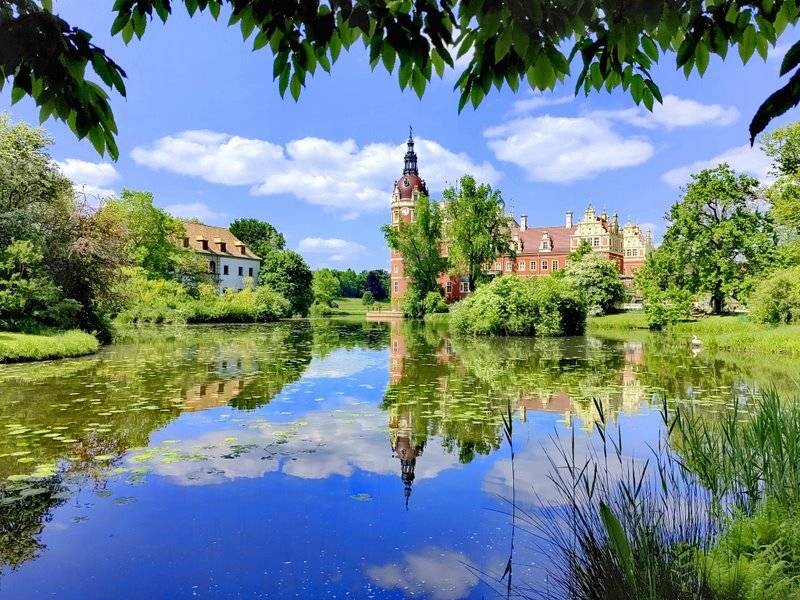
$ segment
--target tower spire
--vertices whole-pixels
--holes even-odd
[[[413,175],[418,176],[417,156],[414,150],[413,130],[410,124],[409,129],[409,137],[407,141],[407,151],[405,155],[405,159],[403,175]]]

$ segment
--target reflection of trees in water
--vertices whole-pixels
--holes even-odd
[[[403,411],[416,443],[424,445],[430,435],[438,435],[447,451],[456,452],[462,462],[469,462],[478,454],[487,454],[499,447],[502,417],[510,404],[524,418],[528,410],[563,412],[570,424],[572,416],[577,416],[587,428],[596,420],[594,398],[599,400],[608,417],[622,410],[636,411],[645,398],[644,392],[637,385],[629,364],[641,359],[641,347],[634,347],[626,354],[615,345],[588,338],[554,339],[507,338],[502,339],[450,337],[445,332],[411,323],[393,324],[390,345],[390,383],[382,404],[390,410],[390,431],[396,413]]]
[[[7,569],[16,569],[25,562],[36,558],[45,547],[38,539],[45,524],[51,520],[53,509],[65,501],[65,490],[57,476],[38,481],[34,487],[23,484],[5,484],[0,487],[0,575]]]

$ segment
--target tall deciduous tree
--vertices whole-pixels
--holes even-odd
[[[468,277],[470,290],[474,290],[483,273],[482,265],[500,256],[516,254],[511,235],[511,219],[505,215],[501,192],[486,184],[477,184],[473,176],[465,175],[460,180],[458,187],[449,187],[443,191],[444,205],[444,237],[451,269]]]
[[[589,0],[578,2],[471,2],[463,0],[418,1],[334,0],[330,2],[266,2],[262,0],[116,0],[111,33],[127,43],[135,36],[141,39],[154,16],[165,22],[180,4],[192,15],[201,10],[238,28],[256,51],[268,47],[273,57],[273,76],[282,95],[288,90],[296,100],[317,67],[329,72],[342,51],[361,41],[368,49],[368,61],[373,68],[381,63],[390,73],[397,69],[400,88],[411,87],[421,97],[434,72],[440,77],[462,56],[470,57],[455,84],[460,93],[459,109],[470,103],[477,107],[494,86],[517,90],[521,84],[536,90],[552,89],[572,74],[573,58],[578,62],[575,92],[621,88],[649,109],[663,98],[650,70],[663,55],[675,55],[675,68],[704,75],[713,53],[724,59],[734,47],[745,64],[756,51],[765,60],[787,26],[796,24],[800,15],[797,0],[629,0]],[[53,14],[53,0],[0,0],[0,81],[11,80],[13,102],[30,95],[41,109],[41,118],[55,117],[65,121],[80,138],[88,137],[98,151],[117,157],[116,128],[106,92],[89,78],[89,66],[108,88],[125,96],[124,71],[91,41],[91,35]],[[751,137],[762,131],[774,116],[782,114],[800,102],[800,41],[784,55],[780,75],[792,74],[785,86],[768,96],[750,123]]]
[[[331,269],[319,269],[313,273],[313,281],[312,285],[314,297],[314,301],[318,304],[326,306],[330,306],[336,297],[339,290],[339,280]]]
[[[780,241],[779,256],[782,263],[786,266],[800,265],[800,121],[778,129],[762,137],[762,149],[773,161],[773,173],[777,178],[766,191],[766,197],[770,205],[769,213],[777,227]]]
[[[390,277],[386,270],[381,269],[379,270],[372,270],[365,273],[363,285],[363,290],[371,292],[374,299],[378,301],[382,301],[386,299],[389,293]]]
[[[591,252],[591,247],[589,252],[574,260],[570,259],[562,273],[564,278],[574,282],[576,288],[584,294],[589,310],[598,313],[608,313],[612,311],[625,299],[625,287],[620,277],[618,263]]]
[[[259,280],[259,285],[265,285],[280,293],[290,302],[293,314],[304,316],[308,314],[309,309],[314,301],[314,297],[312,288],[313,274],[309,267],[298,253],[288,250],[280,250],[269,253],[263,260]]]
[[[769,219],[756,209],[758,181],[744,174],[737,174],[725,163],[713,169],[707,169],[693,175],[682,199],[671,208],[667,216],[669,224],[661,246],[648,257],[638,280],[640,286],[646,290],[677,288],[710,295],[712,311],[718,315],[723,309],[726,296],[741,299],[752,283],[751,276],[760,273],[771,260],[776,244],[774,231]]]
[[[442,238],[442,212],[439,204],[420,194],[415,203],[413,220],[409,222],[401,222],[398,226],[384,225],[383,230],[389,247],[403,256],[405,273],[414,291],[422,298],[430,292],[440,292],[437,280],[438,275],[447,269],[447,261],[441,256]]]
[[[257,255],[262,258],[266,257],[271,251],[284,250],[286,242],[284,235],[280,232],[271,224],[267,222],[252,218],[242,218],[234,221],[230,224],[229,229],[233,235],[243,242]]]

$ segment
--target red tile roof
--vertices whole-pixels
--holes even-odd
[[[566,254],[570,252],[570,237],[573,232],[574,228],[566,228],[563,224],[558,226],[542,227],[528,227],[525,231],[521,231],[518,226],[512,228],[513,233],[518,235],[522,243],[522,248],[518,255],[532,254],[536,254],[540,252],[540,244],[542,236],[545,232],[549,234],[553,244],[552,249],[547,253],[554,254]]]

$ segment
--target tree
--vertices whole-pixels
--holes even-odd
[[[192,251],[184,250],[181,243],[185,232],[184,224],[164,210],[155,206],[152,193],[125,189],[118,198],[112,198],[103,205],[101,212],[116,215],[124,225],[127,231],[125,249],[133,264],[142,268],[150,279],[176,279],[178,275],[177,270],[178,264],[184,262],[182,256]]]
[[[575,92],[623,87],[636,103],[650,108],[663,97],[649,70],[662,55],[675,54],[677,69],[704,75],[713,53],[724,59],[734,46],[745,64],[756,51],[765,59],[787,27],[797,23],[800,11],[795,0],[733,0],[706,2],[699,0],[634,0],[622,6],[619,0],[588,0],[580,3],[566,2],[488,3],[445,0],[438,2],[399,2],[358,0],[323,3],[233,0],[119,0],[112,5],[116,15],[110,31],[128,44],[134,36],[141,39],[154,16],[166,23],[176,5],[183,4],[189,14],[207,11],[216,20],[223,14],[230,26],[237,26],[256,51],[268,46],[273,56],[273,75],[282,96],[288,89],[295,100],[317,67],[329,72],[342,51],[361,41],[366,45],[371,67],[381,64],[391,73],[397,68],[400,88],[412,87],[421,98],[434,72],[440,77],[462,56],[470,56],[455,86],[460,91],[459,110],[469,102],[476,108],[495,85],[517,91],[521,83],[535,90],[552,89],[571,74],[571,63],[578,58]],[[77,137],[88,137],[96,149],[117,158],[116,127],[106,92],[90,79],[88,66],[108,88],[125,96],[125,71],[90,41],[91,35],[52,14],[52,0],[0,0],[0,80],[13,80],[12,102],[30,95],[39,107],[42,119],[53,117],[67,122]],[[793,71],[788,83],[765,100],[750,123],[751,141],[771,120],[800,102],[800,41],[786,53],[781,66],[781,76]]]
[[[365,306],[370,307],[374,304],[375,300],[374,296],[371,291],[368,290],[363,293],[362,298],[362,302]]]
[[[451,268],[459,275],[466,275],[469,282],[469,289],[474,290],[479,279],[483,277],[483,265],[499,256],[515,255],[515,248],[511,238],[510,218],[504,215],[504,204],[500,190],[494,190],[487,184],[478,185],[472,176],[464,175],[461,179],[458,187],[449,187],[443,191],[444,206],[445,238]]]
[[[675,287],[694,293],[710,294],[712,312],[717,315],[722,311],[726,295],[740,300],[753,284],[750,277],[759,273],[770,263],[775,247],[775,236],[770,220],[756,209],[757,180],[743,174],[737,175],[726,163],[712,169],[707,169],[693,175],[682,199],[672,206],[667,216],[669,224],[661,246],[649,255],[637,281],[647,300],[647,291],[665,290]]]
[[[591,253],[582,256],[579,260],[569,260],[563,272],[563,277],[574,283],[575,287],[584,293],[589,310],[597,313],[604,314],[611,312],[625,299],[625,287],[620,277],[617,262],[603,258],[597,254]]]
[[[378,301],[384,301],[388,296],[390,281],[390,277],[387,271],[382,270],[372,270],[365,273],[363,284],[363,290],[371,292],[374,299]]]
[[[348,269],[345,271],[340,271],[336,272],[340,284],[339,297],[356,298],[360,296],[363,288],[362,282],[358,274],[352,269]]]
[[[420,194],[415,203],[413,221],[401,222],[398,226],[384,225],[383,231],[389,247],[403,256],[405,272],[416,295],[421,299],[429,292],[439,290],[437,279],[439,274],[446,270],[447,262],[441,255],[442,233],[442,214],[439,204]]]
[[[266,285],[279,293],[288,300],[292,308],[292,314],[306,316],[314,300],[314,296],[312,288],[313,275],[311,270],[299,254],[289,250],[280,250],[269,253],[263,260],[259,280],[259,285]]]
[[[48,154],[46,149],[52,140],[45,132],[22,123],[12,124],[7,117],[0,116],[0,252],[16,241],[29,241],[32,245],[32,251],[41,256],[41,277],[49,277],[63,298],[78,303],[79,309],[73,313],[74,320],[69,326],[97,332],[105,342],[111,337],[105,317],[110,305],[113,285],[120,267],[128,262],[123,249],[126,231],[119,219],[107,213],[93,211],[78,201],[71,184]]]
[[[229,229],[233,235],[243,242],[257,255],[263,259],[272,251],[281,250],[285,250],[285,237],[270,223],[252,218],[242,218],[234,221],[230,224]]]
[[[762,150],[773,160],[772,173],[778,177],[766,191],[766,197],[770,205],[769,214],[776,225],[780,239],[779,260],[784,266],[800,265],[800,121],[778,129],[765,135],[761,141]]]
[[[592,253],[592,247],[588,240],[582,237],[576,249],[570,252],[567,257],[568,262],[581,260],[585,256]]]
[[[321,269],[313,272],[313,284],[312,284],[315,303],[325,306],[331,306],[339,290],[339,281],[333,272],[329,269]]]

